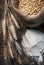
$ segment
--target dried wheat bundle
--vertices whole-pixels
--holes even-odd
[[[31,28],[36,27],[43,23],[44,21],[44,7],[42,8],[39,14],[35,15],[33,16],[35,17],[31,16],[25,15],[25,13],[23,14],[20,10],[16,8],[18,6],[14,3],[16,3],[15,0],[1,0],[0,2],[2,2],[3,7],[2,8],[3,10],[1,11],[3,11],[1,15],[4,15],[0,17],[3,18],[1,20],[2,26],[2,30],[3,34],[2,32],[2,38],[3,42],[1,42],[2,44],[1,50],[2,52],[0,56],[1,58],[1,65],[22,65],[23,63],[23,65],[27,64],[30,65],[28,64],[33,65],[37,65],[35,64],[39,65],[40,64],[40,60],[43,65],[43,61],[38,59],[35,57],[32,56],[37,54],[36,53],[38,53],[37,56],[38,57],[40,55],[39,59],[41,56],[40,54],[41,50],[43,50],[44,47],[43,47],[44,43],[43,45],[44,42],[44,34],[43,33],[31,30],[28,30],[27,27]],[[36,50],[37,48],[36,49],[34,50],[38,52],[35,53],[33,52],[35,51],[33,51],[35,47],[36,46],[38,45],[36,44],[41,42],[42,44],[42,46],[39,46],[42,48],[40,51]],[[35,36],[35,41],[34,39]],[[1,4],[0,6],[1,8]]]

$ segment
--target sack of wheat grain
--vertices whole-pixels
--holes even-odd
[[[44,64],[42,62],[44,61],[42,57],[43,57],[41,54],[41,53],[44,49],[44,33],[40,32],[40,30],[37,30],[37,28],[40,24],[41,21],[41,25],[43,21],[44,23],[44,8],[43,5],[44,7],[44,1],[42,0],[37,0],[39,1],[35,0],[25,0],[27,1],[23,0],[1,0],[0,3],[3,3],[1,4],[0,5],[0,9],[1,7],[0,14],[1,14],[0,17],[2,17],[2,19],[0,18],[1,19],[1,23],[2,25],[0,27],[2,26],[2,37],[0,34],[1,40],[1,46],[0,44],[1,48],[0,46],[1,52],[1,56],[0,54],[1,61],[1,65],[20,65],[21,64],[26,65],[24,64],[34,65],[39,64],[40,65],[40,63]],[[37,15],[34,15],[34,17],[30,15],[35,14]],[[44,30],[44,26],[42,29]],[[42,11],[40,11],[41,9],[42,9]],[[35,27],[35,29],[32,28]],[[43,9],[41,8],[43,7],[43,8]],[[2,11],[2,15],[1,13]],[[29,17],[28,15],[29,13]]]

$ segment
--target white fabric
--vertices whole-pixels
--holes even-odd
[[[34,30],[26,30],[28,31],[24,34],[26,35],[23,35],[23,39],[22,44],[25,50],[27,55],[29,56],[30,52],[31,54],[32,55],[38,56],[41,51],[43,50],[44,46],[44,34],[38,31]],[[23,44],[23,42],[24,42],[24,43]]]

